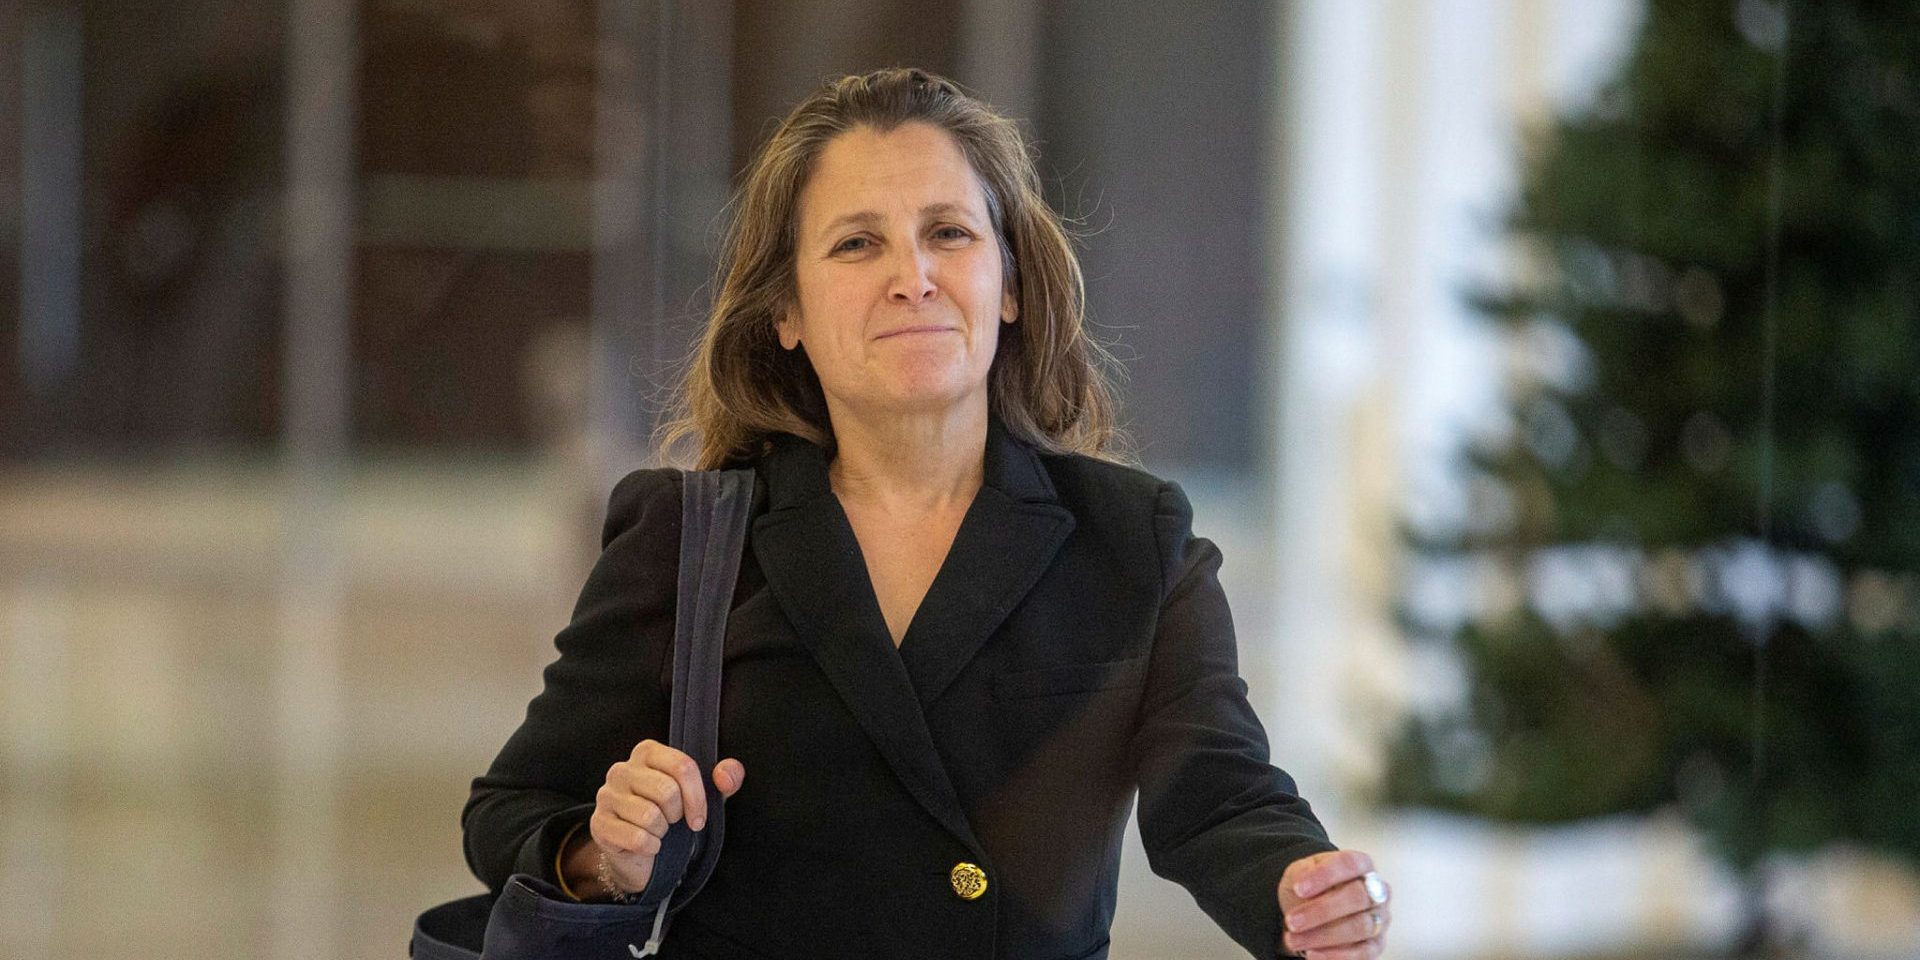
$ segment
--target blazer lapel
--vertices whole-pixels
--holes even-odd
[[[760,462],[769,489],[769,510],[752,524],[752,547],[770,588],[828,680],[912,796],[955,836],[983,855],[937,752],[913,684],[887,630],[872,590],[855,534],[827,483],[824,451],[799,438],[782,435]]]
[[[922,704],[931,704],[939,698],[1041,576],[1075,525],[1073,515],[1058,503],[1057,493],[1034,451],[1005,431],[997,417],[989,425],[983,486],[965,516],[944,563],[915,614],[899,649]]]
[[[982,487],[965,516],[946,559],[896,650],[873,592],[859,543],[827,480],[827,457],[822,449],[791,435],[777,436],[759,464],[768,487],[768,511],[753,524],[752,547],[770,588],[829,681],[913,797],[954,834],[978,851],[978,845],[934,743],[922,708],[940,696],[1032,587],[1074,527],[1034,451],[1007,433],[997,418],[990,418]]]

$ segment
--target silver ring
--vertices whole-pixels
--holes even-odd
[[[1376,872],[1369,871],[1362,876],[1363,885],[1371,901],[1376,905],[1386,904],[1388,898],[1388,891],[1386,885]]]
[[[1368,935],[1368,940],[1377,937],[1383,926],[1383,921],[1377,909],[1367,911],[1370,919],[1370,931]]]

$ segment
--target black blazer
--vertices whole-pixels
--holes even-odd
[[[1265,732],[1246,698],[1215,545],[1191,534],[1191,506],[1176,484],[1083,456],[1042,454],[990,423],[982,486],[899,648],[891,642],[852,530],[828,483],[825,452],[785,434],[758,460],[754,515],[725,640],[720,757],[739,757],[747,772],[743,789],[728,801],[723,853],[704,891],[670,922],[665,958],[1105,958],[1125,826],[1137,788],[1141,834],[1152,870],[1184,886],[1226,933],[1257,957],[1282,956],[1276,884],[1290,861],[1335,848],[1286,773],[1270,765]],[[608,768],[646,737],[665,741],[680,518],[679,472],[654,468],[632,472],[613,489],[599,557],[523,723],[473,788],[463,813],[466,859],[493,891],[516,870],[552,878],[559,839],[589,815]],[[985,893],[964,900],[949,874],[961,862],[985,871]]]

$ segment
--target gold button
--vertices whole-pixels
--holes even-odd
[[[983,870],[975,864],[964,862],[955,864],[950,873],[950,882],[956,894],[966,900],[974,900],[982,896],[987,887],[987,878]]]

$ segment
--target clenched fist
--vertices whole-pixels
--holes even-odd
[[[1384,933],[1390,922],[1390,887],[1375,873],[1372,858],[1361,851],[1344,850],[1311,855],[1294,862],[1285,869],[1277,893],[1285,927],[1281,946],[1284,953],[1303,956],[1308,960],[1376,960],[1384,949]]]
[[[562,872],[568,887],[584,896],[606,897],[639,891],[646,886],[669,826],[685,817],[691,830],[703,830],[707,815],[707,799],[698,764],[684,752],[650,739],[639,742],[628,758],[611,766],[598,793],[587,836],[577,831],[562,857]],[[736,793],[744,782],[744,765],[731,757],[715,764],[711,778],[724,799]],[[599,857],[604,852],[615,889],[607,889],[598,878]]]

